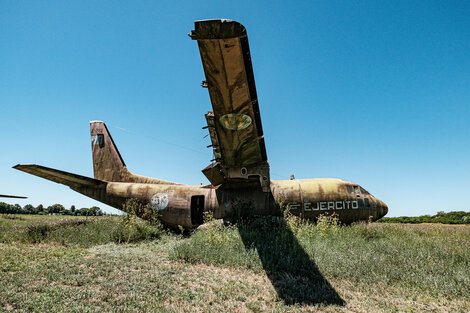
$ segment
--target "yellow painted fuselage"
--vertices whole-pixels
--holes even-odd
[[[111,182],[107,183],[105,195],[97,196],[97,200],[104,202],[122,210],[127,199],[137,199],[148,204],[160,213],[162,222],[171,226],[181,225],[188,228],[196,226],[201,223],[203,212],[211,212],[216,219],[230,217],[242,207],[254,216],[271,215],[281,215],[283,210],[287,209],[293,214],[308,219],[314,220],[321,214],[335,214],[342,223],[350,223],[363,220],[375,220],[380,218],[388,212],[387,205],[356,184],[338,179],[320,178],[320,179],[270,180],[271,192],[267,193],[257,188],[235,189],[227,189],[217,188],[211,185],[155,184]]]

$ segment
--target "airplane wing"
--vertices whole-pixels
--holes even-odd
[[[241,182],[247,187],[246,183],[253,183],[260,184],[264,191],[269,192],[269,170],[257,96],[246,30],[244,26],[237,22],[229,20],[206,20],[195,22],[195,28],[190,35],[193,40],[197,40],[206,78],[202,85],[208,87],[213,110],[205,115],[214,153],[214,162],[202,171],[213,185],[228,185]]]

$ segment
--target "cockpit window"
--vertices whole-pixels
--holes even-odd
[[[354,195],[359,195],[361,194],[361,190],[363,190],[363,189],[356,185],[346,185],[347,190],[349,194]]]
[[[370,193],[361,187],[360,186],[361,193],[365,195],[370,195]]]
[[[357,196],[358,194],[359,196],[360,192],[359,186],[354,186],[354,192]]]

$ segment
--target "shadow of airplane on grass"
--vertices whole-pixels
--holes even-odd
[[[238,228],[241,237],[246,248],[249,249],[255,248],[262,263],[263,267],[267,274],[280,299],[286,304],[290,305],[295,304],[303,304],[310,305],[319,304],[345,306],[345,302],[320,272],[314,262],[308,255],[298,241],[284,219],[280,218],[273,218],[272,220],[264,219],[257,219],[250,223],[239,223]]]

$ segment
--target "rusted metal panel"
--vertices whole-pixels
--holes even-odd
[[[213,163],[208,166],[204,169],[202,171],[206,178],[210,181],[212,185],[217,186],[222,184],[225,180],[226,175],[224,174],[224,170],[222,166],[221,166],[219,162],[215,163]]]

